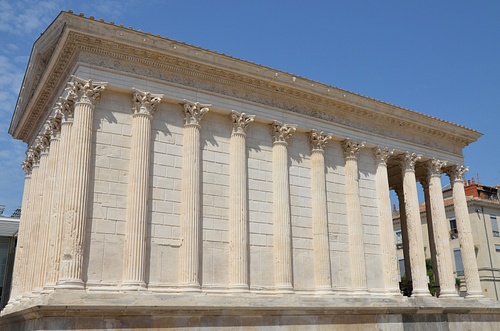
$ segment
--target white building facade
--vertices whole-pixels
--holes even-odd
[[[9,133],[28,144],[23,208],[11,297],[0,322],[27,328],[53,328],[58,325],[73,329],[194,327],[208,329],[282,326],[301,329],[354,325],[361,328],[402,329],[405,323],[421,322],[423,327],[450,324],[488,326],[498,319],[497,307],[483,300],[463,186],[463,148],[478,139],[480,134],[470,129],[306,79],[157,36],[62,12],[35,44]],[[441,172],[450,174],[469,301],[457,297],[450,250],[440,238],[450,232],[439,220],[446,218],[440,179]],[[441,288],[439,300],[429,297],[416,184],[421,177],[425,179],[432,215]],[[413,299],[403,298],[400,293],[389,193],[392,188],[399,194],[403,209],[403,235],[408,246],[405,250],[413,284]]]

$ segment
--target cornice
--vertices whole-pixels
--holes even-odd
[[[27,141],[50,105],[50,100],[54,98],[54,90],[62,80],[67,78],[71,65],[76,59],[94,65],[199,89],[212,93],[229,96],[312,117],[349,128],[448,151],[460,156],[462,148],[478,139],[482,135],[471,129],[346,91],[211,51],[107,23],[95,21],[67,13],[61,13],[51,26],[54,31],[58,25],[64,33],[49,65],[42,79],[30,97],[26,97],[26,89],[22,90],[9,132],[16,138]],[[29,105],[21,100],[31,100]],[[31,113],[27,117],[26,108]]]

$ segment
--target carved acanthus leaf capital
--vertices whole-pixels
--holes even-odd
[[[185,125],[191,124],[198,125],[202,118],[204,114],[208,112],[212,104],[202,104],[198,102],[193,102],[188,100],[184,100],[183,106],[183,110]]]
[[[451,182],[459,181],[463,181],[465,173],[469,170],[469,167],[462,165],[454,165],[446,169],[446,173],[449,177]]]
[[[156,107],[161,101],[163,94],[153,94],[149,92],[144,92],[137,89],[133,88],[134,92],[133,97],[133,105],[132,109],[135,114],[146,114],[152,116],[154,113]]]
[[[373,151],[375,158],[375,162],[377,165],[380,164],[386,166],[387,164],[388,159],[394,154],[394,149],[390,149],[387,147],[381,147],[377,146]]]
[[[280,142],[286,142],[292,135],[296,130],[297,125],[287,124],[283,124],[280,122],[275,120],[271,125],[271,131],[273,138],[273,143]]]
[[[232,121],[233,131],[231,132],[236,133],[244,133],[249,124],[254,121],[255,115],[248,115],[245,113],[240,113],[234,110],[232,110],[230,114],[230,117]]]
[[[446,161],[442,161],[437,159],[431,159],[433,160],[429,160],[426,164],[427,170],[428,177],[439,176],[442,174],[444,167],[446,167],[447,163]]]
[[[72,75],[72,81],[68,82],[66,90],[69,90],[68,99],[76,103],[88,103],[93,105],[99,98],[101,93],[106,87],[107,83],[103,82],[97,82],[95,83],[91,80],[85,80],[78,77]]]
[[[66,98],[60,97],[58,102],[59,108],[63,115],[64,120],[67,122],[72,120],[73,119],[74,109],[74,101]]]
[[[415,153],[407,152],[399,156],[398,160],[401,166],[403,172],[410,171],[414,172],[416,163],[418,161],[421,159],[421,155]]]
[[[309,141],[311,149],[312,150],[319,150],[323,151],[326,144],[333,138],[331,134],[326,134],[323,132],[317,132],[317,131],[313,129],[308,134]]]
[[[363,148],[365,144],[364,142],[355,142],[347,138],[342,143],[342,148],[344,152],[346,159],[349,158],[357,158],[358,155],[362,147]]]
[[[21,164],[21,166],[26,175],[30,175],[32,171],[33,160],[26,158]]]

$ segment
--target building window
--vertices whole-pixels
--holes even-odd
[[[496,252],[500,252],[500,245],[497,245],[496,243],[495,248]]]
[[[454,218],[449,220],[450,228],[450,237],[451,239],[455,239],[458,238],[458,233],[456,219]]]
[[[396,232],[395,230],[396,244],[397,248],[400,249],[402,248],[402,232],[401,230],[397,230]]]
[[[494,237],[500,237],[499,227],[498,226],[497,217],[494,215],[490,215],[491,224],[492,228],[492,232]]]
[[[464,274],[464,270],[462,261],[461,252],[459,248],[453,250],[454,254],[456,268],[456,272],[457,276],[463,276]]]
[[[399,269],[400,277],[406,276],[405,275],[405,263],[404,259],[399,259]]]

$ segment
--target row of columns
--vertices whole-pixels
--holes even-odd
[[[84,288],[82,273],[89,184],[93,113],[95,102],[107,84],[74,78],[68,85],[68,98],[60,100],[44,131],[29,150],[27,159],[23,164],[26,174],[23,211],[20,230],[18,254],[16,258],[14,283],[11,301],[17,301],[37,293],[55,288]],[[126,289],[145,288],[147,211],[151,133],[151,123],[156,106],[161,102],[162,95],[134,90],[132,125],[122,286]],[[200,139],[200,121],[211,105],[185,101],[183,105],[184,125],[181,201],[181,244],[179,254],[178,278],[179,288],[188,291],[200,290],[201,211],[200,200],[201,144]],[[246,129],[255,117],[233,111],[230,115],[233,126],[230,142],[229,287],[235,291],[244,291],[249,289],[249,262]],[[274,259],[275,288],[285,292],[293,291],[292,246],[288,161],[288,140],[296,130],[296,126],[274,121],[271,125],[272,140]],[[311,178],[314,273],[316,288],[319,292],[332,292],[331,265],[330,259],[324,148],[333,136],[312,130],[308,134],[311,150]],[[358,154],[365,144],[345,139],[342,143],[345,158],[346,198],[352,289],[353,294],[367,294],[367,286],[362,217],[359,196]],[[415,296],[428,295],[418,201],[416,190],[415,164],[420,157],[410,152],[398,157],[401,165],[403,182],[400,199],[404,204],[402,220],[405,224],[409,259]],[[397,260],[393,235],[387,161],[393,155],[393,151],[376,147],[374,154],[377,166],[376,179],[384,287],[388,294],[398,294]],[[461,167],[453,167],[456,175],[453,184],[457,223],[460,235],[468,295],[480,295],[479,281],[475,260],[463,186],[463,172],[457,171]],[[439,225],[433,228],[442,296],[454,296],[450,289],[451,253],[441,238],[446,229]],[[429,177],[429,193],[432,216],[437,225],[444,216],[444,208],[438,172],[444,164],[433,161]],[[47,259],[37,260],[41,256]]]

